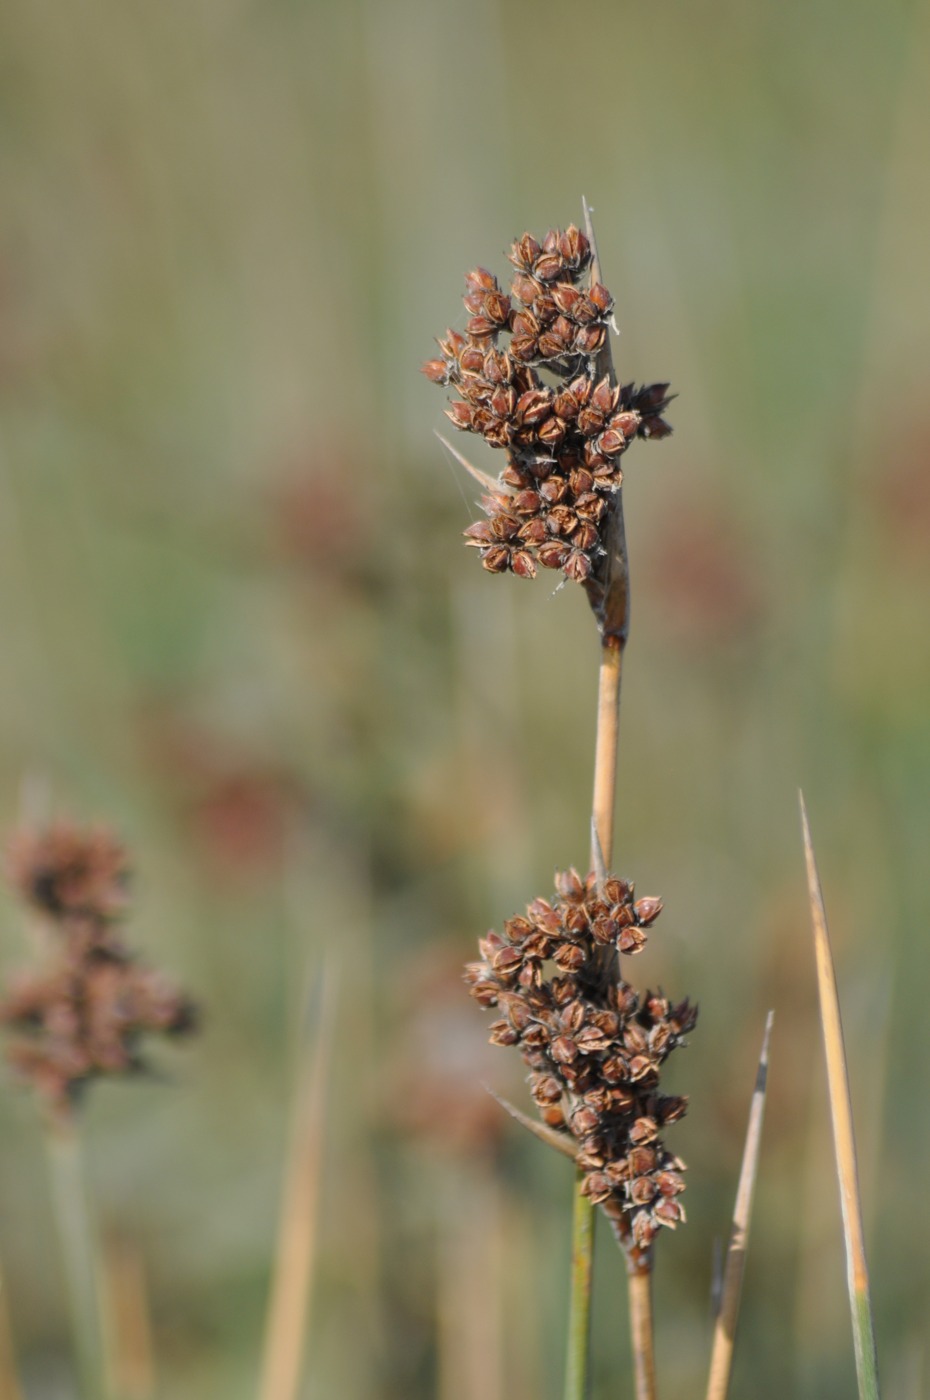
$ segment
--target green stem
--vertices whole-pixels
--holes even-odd
[[[586,1400],[589,1381],[588,1371],[595,1209],[581,1190],[585,1177],[579,1170],[576,1175],[573,1215],[571,1280],[566,1373],[564,1400]]]
[[[54,1124],[47,1136],[52,1192],[60,1242],[81,1400],[108,1400],[109,1388],[107,1383],[97,1253],[83,1177],[79,1139],[75,1124]]]
[[[880,1394],[879,1387],[876,1350],[869,1293],[867,1289],[856,1292],[853,1304],[853,1324],[855,1356],[860,1400],[879,1400]]]

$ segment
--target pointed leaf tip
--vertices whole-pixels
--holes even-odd
[[[571,1159],[575,1159],[577,1150],[574,1140],[539,1121],[534,1120],[485,1084],[485,1089],[500,1105],[512,1117],[538,1139]]]
[[[848,1072],[835,971],[823,896],[803,793],[799,797],[816,965],[821,1020],[847,1265],[847,1278],[860,1400],[878,1400],[879,1393],[876,1350],[874,1335]]]

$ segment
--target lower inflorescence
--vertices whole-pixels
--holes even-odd
[[[197,1028],[196,1005],[158,971],[143,965],[123,944],[118,920],[126,905],[128,861],[123,847],[104,829],[86,830],[61,822],[42,831],[22,831],[11,840],[7,862],[9,879],[24,899],[50,922],[52,934],[44,967],[21,975],[0,1006],[0,1019],[13,1033],[6,1055],[14,1071],[34,1088],[54,1119],[67,1119],[92,1080],[144,1071],[143,1042],[148,1033],[185,1034]]]
[[[610,292],[591,276],[591,250],[586,236],[573,226],[564,231],[551,230],[541,243],[526,233],[513,246],[509,258],[517,269],[508,295],[492,273],[480,267],[467,274],[464,304],[469,316],[464,333],[450,329],[438,342],[442,357],[427,362],[422,370],[433,382],[452,387],[456,394],[447,413],[456,428],[478,434],[492,446],[506,451],[507,461],[495,487],[481,501],[486,518],[464,532],[469,544],[478,549],[485,570],[534,577],[540,564],[580,583],[591,577],[603,555],[609,499],[622,485],[621,457],[635,438],[662,438],[672,431],[662,415],[670,400],[668,383],[619,385],[597,369],[614,304]]]
[[[606,1212],[624,1248],[647,1251],[662,1225],[673,1229],[686,1218],[679,1197],[684,1188],[683,1162],[667,1150],[660,1136],[665,1126],[684,1116],[688,1099],[659,1092],[661,1066],[695,1023],[698,1009],[686,1000],[674,1006],[660,993],[639,994],[619,976],[619,955],[639,953],[662,906],[657,898],[636,899],[633,885],[611,875],[599,886],[593,874],[584,879],[573,869],[557,875],[553,900],[535,899],[525,913],[505,922],[503,936],[491,931],[480,943],[481,961],[467,965],[465,977],[478,1003],[503,1013],[490,1029],[493,1044],[517,1046],[530,1070],[530,1089],[545,1124],[573,1141],[576,1164],[584,1174],[583,1192]]]

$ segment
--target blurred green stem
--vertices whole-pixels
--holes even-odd
[[[576,1171],[573,1217],[571,1279],[571,1287],[566,1374],[564,1400],[585,1400],[588,1388],[588,1369],[595,1210],[587,1196],[581,1193],[585,1178],[582,1172]]]
[[[109,1400],[106,1367],[97,1252],[83,1176],[79,1136],[75,1122],[71,1121],[50,1126],[47,1137],[52,1192],[62,1256],[81,1400]]]

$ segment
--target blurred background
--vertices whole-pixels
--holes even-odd
[[[582,591],[487,576],[459,542],[475,492],[438,443],[444,397],[416,372],[446,325],[462,325],[462,274],[479,262],[503,275],[511,239],[580,218],[582,193],[594,207],[605,279],[616,297],[621,377],[673,381],[675,437],[626,458],[626,506],[635,602],[623,698],[617,868],[667,907],[634,978],[701,1002],[700,1026],[670,1071],[692,1108],[669,1142],[689,1163],[688,1228],[661,1241],[657,1280],[659,1381],[668,1400],[701,1393],[709,1351],[713,1242],[726,1236],[765,1010],[776,1008],[771,1090],[733,1393],[763,1397],[848,1397],[854,1376],[797,814],[797,786],[806,789],[836,947],[854,1089],[882,1368],[890,1400],[927,1394],[930,1208],[927,1200],[930,926],[930,404],[930,8],[925,0],[625,3],[236,0],[13,0],[0,10],[0,638],[0,818],[15,826],[24,777],[46,783],[57,811],[113,824],[135,857],[134,942],[207,1005],[202,1039],[159,1057],[165,1082],[100,1087],[86,1112],[87,1168],[103,1226],[145,1281],[159,1397],[200,1400],[254,1396],[302,1025],[312,1023],[324,963],[336,1000],[303,1397],[551,1400],[560,1394],[571,1171],[502,1116],[482,1084],[527,1104],[518,1062],[485,1046],[486,1020],[457,980],[479,934],[551,887],[552,870],[587,858],[597,639]],[[0,1096],[0,1252],[16,1352],[29,1397],[71,1397],[65,1304],[36,1104],[6,1078]],[[603,1230],[597,1257],[594,1400],[629,1386],[622,1259]],[[3,894],[0,951],[6,973],[30,956],[21,911]],[[484,468],[500,465],[475,439],[458,440]]]

